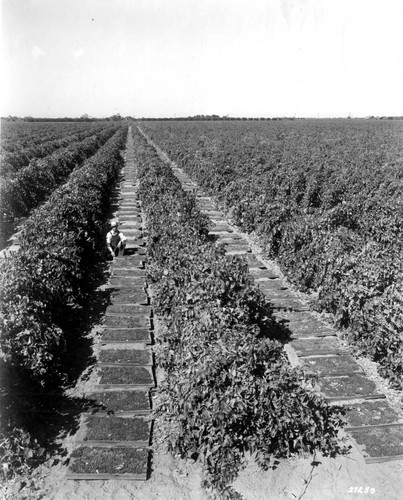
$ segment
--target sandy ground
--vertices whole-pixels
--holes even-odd
[[[403,482],[403,461],[374,464],[366,464],[357,449],[353,448],[349,456],[334,459],[315,457],[316,466],[312,466],[312,457],[283,460],[275,470],[263,471],[250,458],[245,468],[234,483],[234,489],[241,494],[245,500],[289,500],[293,499],[318,500],[335,500],[367,497],[375,499],[397,500],[402,498]],[[145,482],[115,481],[72,481],[65,478],[66,466],[60,464],[49,469],[45,467],[39,471],[33,483],[2,498],[56,500],[152,500],[156,499],[173,500],[205,500],[215,498],[212,494],[202,488],[202,471],[200,466],[191,461],[185,461],[164,452],[161,445],[154,453],[151,478]]]

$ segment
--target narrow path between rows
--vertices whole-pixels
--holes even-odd
[[[124,255],[115,258],[110,265],[111,275],[107,286],[111,294],[111,300],[105,312],[101,333],[99,357],[96,369],[97,382],[91,393],[85,393],[85,397],[93,401],[97,408],[93,411],[82,415],[80,428],[75,437],[75,446],[66,478],[76,480],[107,479],[146,480],[150,475],[152,421],[150,417],[151,407],[151,392],[155,385],[153,358],[150,346],[152,342],[152,312],[145,282],[146,255],[140,204],[137,199],[138,185],[134,157],[132,133],[129,127],[124,166],[117,199],[112,201],[117,206],[112,218],[119,219],[121,231],[128,239]]]
[[[257,255],[253,254],[248,241],[229,224],[223,212],[218,210],[213,198],[206,195],[203,190],[184,173],[144,132],[141,128],[137,127],[140,132],[157,152],[163,161],[169,164],[185,190],[190,191],[195,195],[201,211],[211,219],[212,223],[210,234],[215,236],[218,245],[224,245],[228,254],[244,254],[248,261],[250,273],[271,304],[274,316],[281,326],[290,335],[290,343],[284,346],[292,364],[301,364],[318,374],[319,388],[328,401],[348,406],[347,417],[348,425],[346,429],[348,434],[357,444],[367,463],[380,462],[403,459],[403,417],[396,412],[385,399],[385,395],[378,391],[374,382],[368,378],[354,359],[341,344],[333,327],[317,318],[294,292],[288,286],[276,269],[263,263]]]

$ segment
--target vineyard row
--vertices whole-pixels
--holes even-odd
[[[139,193],[147,223],[148,278],[153,290],[153,308],[163,325],[157,338],[156,355],[157,365],[165,371],[154,412],[160,417],[159,428],[165,429],[164,438],[172,451],[184,457],[198,459],[204,466],[207,483],[224,493],[241,468],[245,452],[255,453],[256,460],[263,469],[270,467],[277,459],[305,451],[321,450],[325,455],[341,452],[336,433],[342,424],[340,408],[326,404],[322,397],[310,390],[311,380],[302,370],[291,368],[280,342],[269,305],[249,275],[246,261],[240,256],[228,256],[208,238],[208,220],[197,207],[195,198],[184,190],[170,168],[163,164],[151,147],[147,146],[143,137],[135,135],[135,144],[140,184]]]
[[[14,177],[3,179],[0,190],[0,216],[3,232],[8,228],[8,234],[12,231],[22,218],[26,217],[58,187],[75,168],[81,165],[84,161],[95,153],[117,130],[116,126],[104,129],[95,134],[80,141],[76,141],[69,145],[59,149],[43,159],[34,159],[25,167],[18,171]]]
[[[61,364],[70,320],[77,316],[97,255],[102,255],[105,224],[111,190],[122,165],[121,151],[126,138],[127,128],[121,127],[100,149],[79,168],[73,171],[68,182],[54,191],[46,203],[42,205],[23,223],[20,233],[20,251],[5,258],[0,262],[0,304],[1,350],[8,363],[25,374],[25,378],[40,386],[48,383],[57,384],[62,382],[64,375]]]
[[[58,149],[69,146],[75,142],[81,141],[86,138],[100,133],[108,128],[112,128],[110,124],[100,124],[96,126],[76,127],[69,129],[59,129],[57,134],[49,132],[49,137],[39,138],[30,135],[31,142],[25,143],[25,146],[19,148],[14,144],[14,151],[6,151],[2,150],[1,161],[1,169],[0,173],[2,177],[12,178],[22,167],[26,166],[33,160],[38,160],[51,154]],[[18,145],[18,136],[16,139]]]
[[[110,123],[99,123],[71,122],[49,122],[45,123],[39,122],[2,122],[1,147],[2,153],[17,153],[22,150],[33,146],[46,143],[55,140],[60,139],[65,136],[77,134],[90,130],[94,133],[101,128],[110,125]]]

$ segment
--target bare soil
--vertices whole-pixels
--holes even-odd
[[[340,457],[335,459],[319,457],[304,457],[281,461],[275,470],[261,471],[250,457],[246,466],[234,484],[235,490],[240,493],[245,500],[289,500],[293,499],[316,500],[338,500],[352,498],[364,498],[396,500],[400,499],[403,486],[403,461],[366,465],[357,449],[354,447],[349,457]],[[163,443],[159,443],[153,454],[151,476],[146,482],[124,481],[74,481],[65,479],[66,466],[60,463],[51,467],[44,467],[37,471],[34,481],[19,489],[21,485],[15,485],[14,494],[5,493],[3,498],[57,500],[158,500],[205,500],[215,498],[211,493],[202,488],[203,475],[201,467],[192,461],[184,461],[165,452]],[[158,441],[158,435],[154,438]]]

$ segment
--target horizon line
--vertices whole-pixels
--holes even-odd
[[[373,115],[369,114],[363,115],[340,115],[328,116],[308,115],[304,116],[282,115],[265,116],[261,115],[247,115],[239,116],[211,114],[204,114],[172,116],[139,116],[128,114],[121,115],[120,113],[115,113],[111,115],[96,116],[85,114],[78,116],[69,116],[65,115],[55,116],[12,115],[14,114],[3,115],[0,117],[2,120],[11,118],[21,120],[47,120],[68,119],[72,120],[76,119],[81,120],[91,120],[93,119],[100,120],[118,116],[122,119],[129,118],[136,120],[164,120],[187,119],[197,118],[200,119],[209,119],[213,118],[217,120],[240,120],[245,119],[260,120],[285,119],[297,120],[300,119],[358,119],[403,118],[403,114],[383,115]]]

